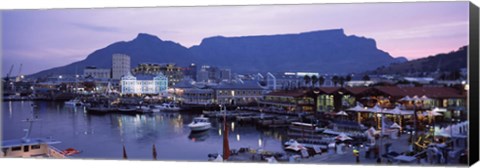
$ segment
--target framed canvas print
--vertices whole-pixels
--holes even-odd
[[[438,2],[368,3],[217,6],[145,7],[57,9],[8,9],[0,11],[1,19],[2,100],[1,105],[1,158],[48,158],[77,160],[109,160],[205,162],[253,163],[294,165],[317,164],[384,166],[388,165],[409,166],[469,166],[478,161],[479,120],[478,77],[479,18],[478,7],[467,1]],[[225,166],[220,163],[213,166]]]

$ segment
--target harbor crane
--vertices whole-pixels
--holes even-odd
[[[3,79],[7,82],[9,82],[9,79],[12,71],[14,67],[14,64],[12,64],[7,74],[6,73],[6,77]]]
[[[23,78],[22,74],[21,76],[22,64],[20,64],[19,70],[16,78],[16,82],[20,82]]]

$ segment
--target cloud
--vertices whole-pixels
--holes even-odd
[[[120,33],[121,33],[121,29],[120,29],[117,27],[113,27],[103,26],[95,25],[84,23],[69,23],[72,25],[79,28],[84,29],[91,31],[100,32]]]

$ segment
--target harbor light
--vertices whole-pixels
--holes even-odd
[[[259,139],[258,142],[259,147],[262,147],[262,139]]]
[[[236,138],[237,136],[237,141],[240,141],[240,135],[238,133],[237,135]]]
[[[232,132],[233,132],[235,127],[234,122],[231,123]]]
[[[60,76],[57,78],[62,79],[63,78],[62,75],[58,75]]]

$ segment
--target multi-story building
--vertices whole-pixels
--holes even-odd
[[[264,88],[261,87],[257,81],[247,81],[243,82],[237,81],[239,82],[223,82],[218,85],[214,87],[215,97],[217,104],[241,105],[252,103],[255,103],[262,99],[263,97]]]
[[[112,79],[121,79],[122,77],[123,76],[128,75],[130,72],[131,63],[130,60],[130,56],[123,54],[113,54],[112,57]]]
[[[208,72],[207,70],[203,69],[201,69],[201,70],[197,72],[197,76],[196,78],[197,80],[195,81],[200,82],[207,82],[209,81]]]
[[[110,79],[111,77],[111,70],[109,69],[103,69],[97,68],[93,66],[89,66],[84,69],[84,72],[83,76],[86,77],[90,76],[96,79]]]
[[[162,74],[168,77],[168,82],[169,86],[173,86],[179,82],[183,79],[183,68],[179,67],[174,64],[168,64],[148,63],[143,63],[141,64],[140,64],[132,70],[135,75],[143,74],[146,75],[155,75]]]
[[[220,80],[223,81],[230,81],[231,79],[231,70],[229,69],[221,69],[220,72]]]
[[[196,74],[196,81],[201,82],[213,82],[230,81],[232,78],[231,70],[229,69],[224,69],[212,66],[207,65],[203,65],[200,69]]]
[[[165,76],[161,74],[155,75],[157,76],[145,75],[140,75],[136,76],[136,77],[130,74],[129,74],[121,78],[120,84],[121,82],[121,93],[124,94],[166,94],[168,89],[168,78]]]
[[[196,80],[197,80],[197,68],[196,64],[193,63],[190,65],[186,68],[185,67],[184,74],[185,76],[189,76],[191,79]]]

